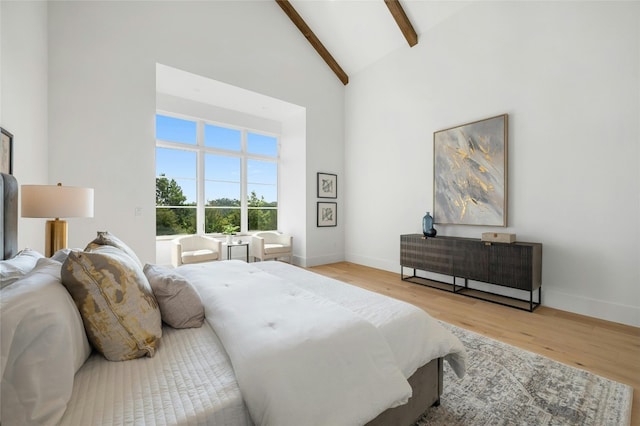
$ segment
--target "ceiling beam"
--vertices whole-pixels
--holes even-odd
[[[344,85],[347,85],[349,81],[349,77],[333,57],[316,36],[303,19],[297,12],[288,0],[275,0],[285,13],[296,26],[336,75]]]
[[[418,38],[417,34],[415,30],[398,0],[384,0],[388,8],[408,43],[411,48],[418,43]]]

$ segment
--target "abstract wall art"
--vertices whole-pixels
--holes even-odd
[[[440,224],[452,224],[494,226],[507,226],[507,179],[508,115],[504,114],[489,118],[434,132],[434,222]]]
[[[333,202],[317,202],[317,227],[333,227],[337,226],[337,203]]]
[[[337,175],[333,174],[319,172],[317,175],[317,198],[337,198]]]

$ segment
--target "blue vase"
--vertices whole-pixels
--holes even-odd
[[[435,237],[437,233],[437,232],[433,226],[433,218],[428,211],[425,216],[424,215],[422,223],[423,229],[423,233],[425,237]]]

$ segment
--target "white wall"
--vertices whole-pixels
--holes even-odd
[[[307,180],[311,179],[312,171],[307,170],[305,161],[307,145],[299,142],[306,139],[306,111],[300,111],[282,122],[282,127],[279,178],[279,200],[278,223],[281,230],[293,236],[293,263],[303,266],[308,266],[317,261],[308,254],[316,256],[318,244],[316,240],[308,238],[311,234],[307,231],[313,227],[306,220],[306,212],[313,209],[313,201],[309,200],[306,184]],[[344,247],[340,246],[340,256],[344,256]]]
[[[291,152],[307,156],[289,160],[300,162],[304,167],[295,168],[298,175],[289,177],[299,182],[283,192],[281,202],[291,205],[289,215],[308,216],[315,207],[315,193],[303,193],[295,188],[315,180],[316,171],[328,169],[341,174],[343,165],[344,87],[274,2],[126,2],[50,2],[49,7],[49,98],[50,177],[95,188],[95,219],[76,220],[70,226],[70,246],[82,246],[95,235],[96,229],[108,229],[129,243],[145,262],[155,261],[154,184],[154,131],[156,62],[290,102],[306,108],[306,147]],[[309,263],[331,251],[343,258],[342,234],[337,232],[324,233],[322,241],[317,240],[314,220],[295,230],[307,234],[307,245],[298,252],[305,256],[299,263]],[[142,207],[142,216],[133,215],[137,207]],[[287,191],[300,192],[293,197]]]
[[[519,241],[543,242],[543,305],[640,326],[640,187],[639,162],[640,80],[639,29],[640,3],[596,2],[478,2],[465,7],[421,36],[418,46],[398,50],[366,70],[352,77],[346,95],[346,184],[349,196],[347,201],[346,258],[351,261],[392,271],[399,271],[399,234],[420,232],[422,215],[433,207],[433,131],[504,113],[509,113],[509,228],[436,226],[440,235],[477,237],[490,230],[516,233]]]
[[[23,3],[0,1],[0,61],[1,65],[0,104],[0,125],[14,135],[13,174],[20,184],[33,184],[48,183],[47,89],[47,2],[27,2]],[[45,220],[37,219],[20,219],[19,247],[23,248],[28,246],[43,252]]]
[[[290,177],[291,194],[306,192],[303,199],[290,196],[291,216],[310,242],[301,250],[300,264],[315,264],[342,259],[346,250],[347,260],[399,272],[399,234],[420,231],[420,217],[432,207],[432,135],[435,130],[503,113],[510,114],[509,151],[509,228],[497,230],[517,233],[519,239],[543,242],[543,301],[545,305],[640,326],[640,149],[640,40],[638,3],[554,2],[479,2],[464,7],[423,34],[417,47],[401,49],[355,76],[345,89],[278,8],[267,2],[4,2],[0,2],[2,47],[0,124],[16,134],[15,173],[21,183],[63,183],[96,188],[96,218],[70,221],[70,245],[83,246],[100,229],[110,229],[131,244],[145,262],[155,260],[153,210],[155,67],[160,62],[306,107],[306,128],[295,122],[282,124],[306,135],[307,145],[289,157],[304,167]],[[338,228],[315,228],[316,174],[320,171],[338,174]],[[43,221],[36,219],[20,219],[20,247],[43,247]],[[438,227],[441,235],[479,236],[485,227]],[[142,217],[134,216],[135,207],[142,207]]]

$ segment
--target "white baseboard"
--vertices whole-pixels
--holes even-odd
[[[334,254],[319,256],[305,258],[299,257],[294,257],[294,263],[299,266],[305,267],[309,267],[327,264],[341,262],[345,260],[344,255],[341,253],[337,254]]]
[[[611,302],[583,297],[579,295],[565,293],[553,290],[546,289],[543,284],[542,293],[542,297],[543,305],[557,309],[628,325],[636,327],[640,327],[640,308]]]
[[[637,327],[640,327],[640,308],[606,301],[593,299],[548,289],[543,284],[542,291],[542,305],[578,314]],[[307,260],[307,266],[314,266],[338,262],[345,260],[349,262],[387,271],[400,273],[400,267],[399,262],[350,254],[346,254],[344,259],[339,256],[322,256]],[[520,297],[510,294],[506,294],[510,296]],[[538,299],[536,294],[533,299]]]
[[[346,261],[374,268],[388,271],[393,272],[400,274],[400,266],[399,261],[390,261],[386,259],[382,259],[348,254],[346,256]]]

